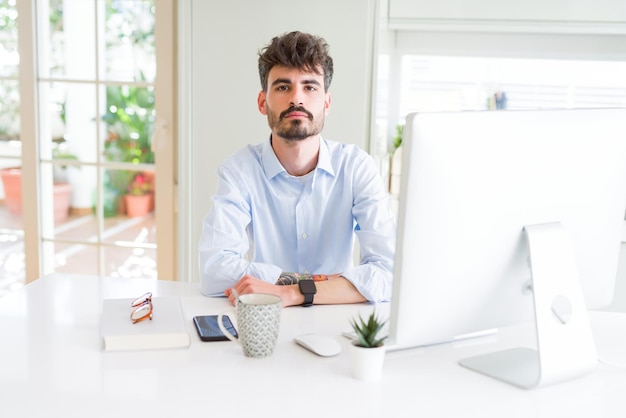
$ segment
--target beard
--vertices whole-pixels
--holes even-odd
[[[289,141],[300,141],[320,133],[324,124],[324,113],[322,112],[316,116],[304,108],[299,106],[293,106],[277,115],[267,106],[268,121],[269,127],[276,135]],[[284,118],[290,112],[301,112],[306,114],[309,122],[299,119],[290,120]]]

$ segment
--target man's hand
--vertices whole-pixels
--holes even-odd
[[[233,287],[239,295],[251,293],[263,293],[276,295],[282,298],[282,306],[284,307],[302,303],[304,299],[300,293],[297,285],[281,286],[265,282],[262,280],[251,275],[245,275],[230,289],[228,289],[224,292],[229,299],[231,304],[235,305],[235,298],[232,292]]]

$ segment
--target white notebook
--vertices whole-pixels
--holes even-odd
[[[190,343],[190,337],[186,328],[179,297],[154,297],[152,301],[153,305],[153,315],[152,320],[146,319],[134,324],[130,318],[132,299],[103,299],[101,323],[101,334],[103,342],[103,351],[119,351],[161,349],[188,347]]]

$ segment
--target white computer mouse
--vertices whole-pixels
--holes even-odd
[[[325,357],[335,356],[341,352],[341,346],[337,340],[328,336],[317,334],[305,334],[294,337],[294,341],[298,344],[307,349],[320,356]]]

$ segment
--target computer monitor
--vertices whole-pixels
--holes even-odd
[[[611,302],[616,275],[626,203],[626,109],[578,109],[533,111],[480,111],[410,114],[404,129],[394,286],[389,323],[389,346],[398,349],[428,345],[451,340],[459,336],[535,319],[539,349],[523,354],[524,360],[512,355],[503,355],[486,368],[504,369],[506,363],[517,363],[518,370],[503,374],[526,374],[522,377],[494,376],[522,387],[529,388],[565,379],[592,369],[596,361],[586,310],[607,306]],[[583,357],[582,365],[573,365],[560,359],[563,348]],[[463,366],[475,369],[471,361]]]

